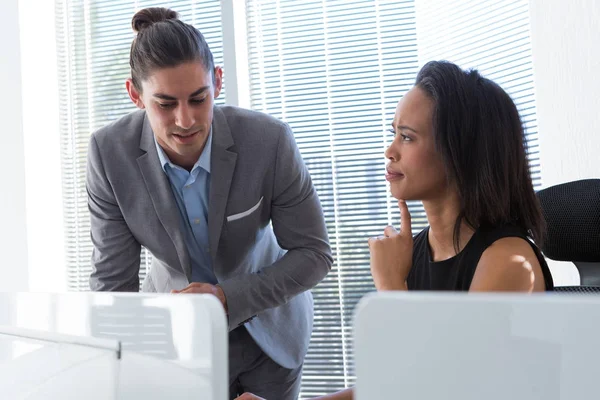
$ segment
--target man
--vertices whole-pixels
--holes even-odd
[[[95,132],[89,146],[87,183],[93,245],[91,290],[137,291],[139,286],[140,247],[144,245],[153,255],[151,270],[143,283],[144,292],[209,293],[220,299],[228,315],[230,334],[230,396],[247,391],[271,399],[295,399],[299,393],[301,370],[311,333],[313,313],[310,289],[324,278],[331,267],[332,259],[320,203],[288,126],[272,117],[252,111],[213,105],[222,88],[222,69],[214,66],[211,52],[199,31],[177,19],[176,13],[163,7],[140,10],[131,23],[138,33],[132,45],[130,59],[132,78],[125,83],[131,100],[140,109]]]

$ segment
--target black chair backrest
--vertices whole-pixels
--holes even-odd
[[[562,184],[543,189],[537,193],[547,225],[547,232],[542,249],[545,256],[553,260],[574,262],[579,271],[582,285],[600,286],[600,179],[587,179]]]

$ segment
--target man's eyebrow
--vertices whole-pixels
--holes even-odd
[[[154,97],[169,101],[175,101],[178,99],[174,97],[166,94],[160,93],[154,93],[153,96]],[[189,97],[194,97],[199,95],[210,88],[210,86],[205,86],[198,89],[192,93]]]

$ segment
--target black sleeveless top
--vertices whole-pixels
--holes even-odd
[[[530,243],[539,261],[543,274],[547,291],[553,290],[553,282],[551,274],[545,259],[536,245],[532,243],[522,228],[512,225],[505,226],[488,229],[478,229],[461,252],[452,258],[443,261],[433,262],[428,241],[428,234],[429,228],[425,228],[414,238],[413,251],[413,265],[407,279],[407,286],[409,290],[435,290],[468,291],[470,287],[477,265],[483,252],[496,240],[506,237],[519,237]]]

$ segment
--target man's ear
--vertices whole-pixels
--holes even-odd
[[[136,88],[131,78],[130,78],[126,80],[126,88],[130,98],[135,105],[140,109],[144,109],[145,107],[141,98],[141,94],[140,93]]]
[[[213,73],[214,73],[213,77],[214,91],[214,98],[216,99],[219,95],[221,91],[222,87],[223,77],[223,71],[221,67],[220,66],[216,66]]]

